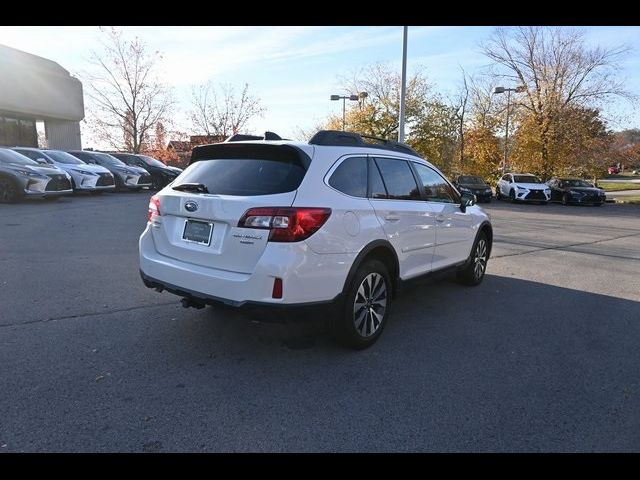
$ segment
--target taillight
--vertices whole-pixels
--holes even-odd
[[[148,221],[150,222],[155,218],[153,217],[161,216],[160,207],[160,202],[158,197],[154,195],[150,198],[148,208]]]
[[[331,213],[331,209],[327,208],[285,207],[261,207],[248,209],[238,223],[238,227],[247,228],[270,229],[269,241],[280,242],[294,242],[305,240],[318,230],[328,219]]]

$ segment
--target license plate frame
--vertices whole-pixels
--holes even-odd
[[[182,240],[186,242],[206,246],[210,246],[213,232],[214,226],[213,222],[191,219],[186,219],[184,225],[182,235]],[[189,227],[195,225],[204,225],[208,227],[208,233],[196,233],[194,236],[194,232],[188,230]]]

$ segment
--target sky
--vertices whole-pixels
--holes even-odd
[[[316,125],[329,115],[341,113],[342,102],[329,101],[330,94],[347,94],[341,87],[340,77],[377,62],[389,64],[400,70],[402,46],[402,27],[226,27],[206,27],[129,26],[120,28],[126,36],[138,36],[152,50],[160,51],[163,57],[159,70],[160,77],[172,88],[177,104],[173,119],[178,129],[193,134],[188,119],[192,87],[210,80],[216,83],[229,83],[239,89],[247,82],[251,92],[259,97],[265,110],[264,116],[253,120],[246,131],[257,133],[275,131],[284,137],[295,138],[300,128],[307,129]],[[454,92],[461,79],[461,66],[469,75],[479,71],[489,64],[480,52],[479,43],[490,35],[494,26],[410,26],[408,32],[408,71],[422,66],[435,90],[445,95]],[[0,27],[0,43],[53,60],[81,79],[89,67],[88,60],[92,50],[100,49],[100,31],[96,26],[72,27]],[[588,44],[607,46],[628,45],[631,50],[622,65],[621,75],[629,91],[640,96],[640,27],[584,27]],[[616,130],[640,127],[640,112],[622,99],[606,106],[610,127]],[[83,125],[83,138],[88,136]],[[83,140],[83,146],[90,146]]]

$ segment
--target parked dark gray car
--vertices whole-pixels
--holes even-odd
[[[51,199],[56,199],[63,195],[73,194],[69,174],[55,167],[43,166],[21,154],[7,148],[0,148],[0,203],[9,203],[14,202],[24,197],[43,197]]]

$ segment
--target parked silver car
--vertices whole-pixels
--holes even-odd
[[[142,168],[134,166],[128,166],[120,160],[108,154],[100,152],[84,150],[71,150],[67,152],[76,157],[89,164],[98,165],[108,169],[114,176],[116,188],[122,190],[140,190],[145,187],[152,187],[151,177],[148,171]]]
[[[108,169],[98,165],[91,165],[63,151],[46,149],[41,149],[25,147],[14,147],[13,150],[18,152],[41,164],[52,165],[57,167],[67,172],[71,177],[72,186],[75,191],[86,191],[94,193],[99,193],[106,190],[113,191],[116,187],[114,177]]]
[[[0,203],[9,203],[14,202],[24,197],[41,197],[56,199],[61,196],[73,193],[70,176],[65,172],[53,166],[43,166],[23,155],[10,149],[0,147]]]

